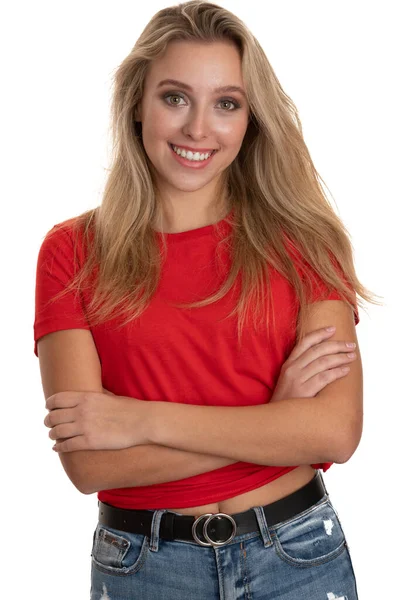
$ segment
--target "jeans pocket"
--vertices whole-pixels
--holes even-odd
[[[329,499],[327,499],[287,521],[270,529],[278,556],[285,561],[296,566],[309,567],[325,563],[333,559],[346,549],[346,539],[337,515]]]
[[[149,540],[147,536],[121,531],[98,523],[93,538],[93,545],[91,555],[93,564],[97,569],[106,573],[122,575],[129,575],[135,573],[143,566],[147,556],[149,547]]]

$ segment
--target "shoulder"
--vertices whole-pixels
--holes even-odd
[[[74,264],[82,265],[85,260],[84,246],[82,243],[82,235],[76,228],[77,218],[76,217],[55,224],[45,235],[40,246],[37,260],[38,268],[44,268],[51,273],[55,274],[60,270],[69,272]]]
[[[78,217],[74,217],[57,223],[45,234],[44,241],[51,240],[61,241],[64,240],[71,239],[75,236],[76,238],[76,226],[78,221]]]
[[[81,235],[76,228],[77,222],[77,217],[73,217],[73,218],[65,220],[56,224],[49,230],[45,233],[40,249],[41,253],[51,252],[57,250],[71,250],[75,244],[80,244],[81,240]]]

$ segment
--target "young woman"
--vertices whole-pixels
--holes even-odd
[[[372,294],[357,280],[348,233],[326,199],[303,138],[296,107],[283,91],[259,43],[236,16],[215,4],[193,1],[161,10],[154,16],[116,72],[112,117],[115,153],[101,206],[53,227],[43,242],[38,257],[34,334],[48,412],[45,422],[67,475],[81,493],[98,493],[99,519],[93,538],[91,599],[236,600],[357,599],[356,584],[346,538],[320,472],[349,459],[359,445],[362,429],[362,365],[357,343],[355,326],[359,321],[356,294],[373,303]]]

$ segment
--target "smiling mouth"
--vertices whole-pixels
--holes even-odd
[[[194,154],[197,152],[200,154],[206,154],[209,152],[201,152],[192,150],[188,150],[183,148],[178,147],[180,146],[175,145],[175,147],[179,148],[181,150],[185,150],[186,153],[190,151],[191,152]],[[210,155],[209,158],[215,154],[215,153],[219,150],[215,149],[213,150],[212,150]],[[174,152],[177,154],[174,150],[173,146],[174,146],[172,143],[168,142],[168,144],[172,150]],[[179,156],[181,156],[180,154]],[[184,158],[183,156],[182,158]]]

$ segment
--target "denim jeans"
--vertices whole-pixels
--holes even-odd
[[[160,520],[165,510],[154,511],[150,537],[114,529],[98,523],[93,536],[91,583],[91,600],[320,600],[358,600],[356,581],[346,539],[337,513],[327,493],[315,505],[291,518],[269,527],[262,507],[253,507],[259,528],[256,532],[242,534],[222,547],[205,547],[193,542],[177,540],[168,541],[159,537]]]

